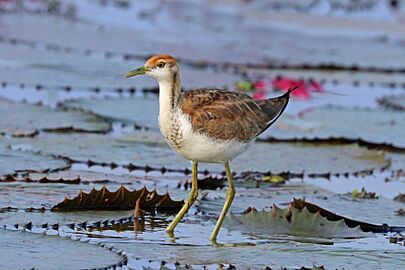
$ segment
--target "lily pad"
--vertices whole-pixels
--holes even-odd
[[[49,86],[54,86],[53,90],[57,90],[61,86],[69,86],[73,89],[101,87],[106,90],[114,90],[120,88],[125,88],[134,87],[137,89],[157,87],[157,82],[153,79],[146,76],[141,76],[132,80],[127,80],[123,79],[123,75],[130,70],[144,65],[145,62],[150,54],[146,54],[142,58],[128,63],[127,61],[107,61],[101,57],[83,57],[84,50],[74,51],[69,52],[46,50],[34,50],[29,47],[8,45],[7,43],[1,43],[0,52],[0,58],[5,65],[0,65],[1,80],[14,83],[35,84],[39,84]],[[241,79],[240,75],[235,74],[224,71],[216,71],[196,68],[180,64],[182,85],[186,88],[214,86],[229,87],[233,86],[235,82]],[[24,72],[23,80],[19,75]]]
[[[163,51],[192,60],[208,60],[212,62],[225,62],[266,64],[271,56],[272,63],[286,62],[290,64],[305,63],[310,65],[335,63],[350,67],[356,62],[362,67],[402,67],[403,59],[400,46],[374,38],[364,38],[376,35],[375,29],[391,38],[401,34],[399,24],[384,25],[378,24],[373,20],[368,20],[366,24],[361,20],[348,20],[348,16],[308,16],[316,10],[293,13],[287,12],[279,14],[273,8],[270,13],[275,15],[269,16],[269,6],[265,4],[253,6],[240,3],[218,3],[207,6],[196,3],[190,3],[182,7],[180,14],[177,4],[169,2],[157,9],[155,3],[146,3],[142,5],[121,10],[106,8],[97,4],[77,6],[79,20],[73,24],[68,20],[43,16],[27,15],[15,18],[10,15],[2,16],[9,27],[13,37],[31,40],[35,43],[39,41],[93,51],[97,54],[103,56],[100,50],[118,52],[118,54],[131,53],[136,56]],[[349,35],[342,35],[342,31],[350,26],[353,34],[363,38],[353,38]],[[208,17],[213,18],[209,26],[202,23]],[[103,31],[97,31],[96,24],[103,25]],[[273,42],[269,44],[267,38],[270,34]],[[50,29],[44,33],[40,33],[46,26]],[[191,21],[196,22],[194,27],[189,27]],[[215,39],[215,49],[210,46]],[[111,16],[111,9],[117,16]],[[371,13],[380,14],[375,9]],[[111,24],[123,27],[110,27]],[[314,39],[314,32],[319,34]],[[93,14],[104,14],[98,17]],[[340,14],[342,10],[335,10]],[[367,48],[363,45],[367,41]],[[317,6],[313,9],[323,8]]]
[[[39,184],[35,182],[2,182],[0,185],[0,209],[9,210],[33,211],[37,210],[42,211],[47,211],[52,209],[52,207],[62,202],[66,199],[66,202],[70,202],[69,198],[75,198],[80,194],[84,196],[92,191],[101,190],[105,192],[96,193],[102,196],[106,196],[112,194],[123,195],[122,199],[132,198],[131,196],[139,195],[139,192],[126,192],[119,184],[113,183],[107,183],[108,190],[117,191],[116,193],[107,191],[104,187],[105,183],[90,183],[86,185],[80,184],[75,185],[62,183],[47,183]],[[149,194],[148,199],[152,199],[151,203],[158,207],[156,200],[165,203],[171,202],[167,194],[168,188],[162,185],[156,186],[149,185],[148,188],[154,190],[143,195]],[[183,191],[178,190],[174,186],[170,191],[171,197],[175,200],[181,201],[187,194]],[[126,184],[126,188],[133,190],[141,190],[146,189],[144,185],[136,182],[134,183]],[[98,198],[88,197],[92,200],[81,202],[85,204],[91,202],[95,205],[89,206],[96,208],[96,204],[101,203]],[[128,207],[125,205],[113,205],[110,207]],[[117,197],[109,200],[116,201],[120,199]],[[79,201],[73,199],[73,203]],[[127,202],[135,204],[136,200],[133,202]]]
[[[10,207],[13,209],[24,210],[32,208],[33,209],[47,210],[51,209],[53,205],[63,200],[65,196],[72,197],[78,194],[82,188],[84,191],[91,190],[92,186],[85,187],[78,185],[56,184],[44,184],[17,182],[7,182],[5,183],[0,183],[0,208],[8,209],[6,208]],[[98,188],[102,185],[93,185]]]
[[[170,173],[162,172],[148,173],[139,171],[129,172],[125,169],[121,168],[121,171],[111,170],[111,173],[105,173],[94,171],[87,167],[88,171],[82,170],[71,170],[73,169],[51,173],[29,173],[27,177],[16,177],[8,176],[1,179],[0,177],[0,182],[27,182],[50,183],[80,184],[88,184],[92,183],[99,184],[107,184],[111,183],[128,185],[129,184],[133,185],[135,184],[139,185],[155,186],[158,184],[170,187],[175,187],[180,188],[183,186],[185,190],[191,188],[191,183],[190,176],[186,176],[181,173]],[[225,187],[226,177],[222,176],[207,175],[198,179],[198,185],[199,189],[211,189],[213,190]],[[72,167],[82,166],[86,165],[77,165],[77,164]]]
[[[0,177],[3,176],[17,173],[18,172],[36,172],[53,171],[65,169],[71,165],[65,160],[59,159],[49,156],[45,156],[30,152],[15,151],[5,146],[4,144],[0,143]]]
[[[163,195],[159,195],[156,190],[148,191],[145,186],[143,189],[130,191],[123,186],[122,186],[117,190],[113,192],[109,191],[105,186],[99,190],[93,189],[88,193],[80,192],[79,195],[71,199],[65,198],[63,202],[59,203],[52,207],[52,211],[69,211],[92,210],[128,210],[135,209],[135,203],[140,199],[140,208],[143,210],[173,211],[180,210],[183,205],[183,201],[173,201],[167,193]]]
[[[76,111],[60,110],[54,110],[39,106],[24,104],[19,104],[0,98],[0,114],[8,117],[0,117],[0,134],[7,134],[17,136],[35,135],[39,130],[50,131],[62,131],[69,130],[87,132],[107,132],[110,128],[110,124],[106,122],[102,119],[89,113]]]
[[[281,117],[280,121],[276,124],[276,128],[271,128],[262,135],[262,139],[272,137],[280,139],[326,139],[330,138],[361,139],[368,142],[379,144],[386,144],[401,148],[405,148],[405,136],[403,136],[403,128],[405,125],[405,113],[382,110],[353,109],[334,107],[325,107],[309,110],[296,118],[290,118],[287,116]]]
[[[120,173],[107,173],[91,171],[81,170],[66,170],[52,173],[30,173],[26,178],[20,179],[16,179],[16,181],[26,181],[28,177],[28,182],[52,183],[56,183],[59,181],[63,183],[92,184],[90,183],[101,184],[110,184],[108,183],[117,184],[132,184],[132,185],[136,184],[140,186],[147,183],[151,185],[157,183],[152,179],[147,179],[144,175],[140,176],[136,175],[132,175],[124,172]]]
[[[63,106],[69,108],[76,108],[91,112],[108,119],[129,123],[158,130],[159,99],[155,97],[131,97],[133,98],[119,99],[83,99],[63,102]]]
[[[248,68],[248,74],[252,75],[252,79],[257,78],[266,78],[271,79],[279,75],[283,77],[294,78],[311,78],[318,82],[325,82],[323,85],[326,91],[320,95],[314,95],[314,97],[322,99],[325,97],[329,97],[330,104],[335,104],[335,98],[339,100],[337,104],[344,100],[348,102],[348,106],[352,106],[359,102],[362,105],[370,106],[369,101],[369,96],[364,96],[367,94],[374,98],[395,93],[399,94],[405,81],[405,77],[403,75],[396,73],[382,73],[362,71],[358,71],[354,72],[349,70],[326,70],[309,69],[305,70],[293,69],[266,69]],[[355,99],[350,100],[349,97],[339,96],[342,94],[355,97]],[[379,91],[369,91],[373,88]],[[375,99],[372,105],[373,107],[375,104]],[[362,97],[362,101],[358,99]],[[367,104],[363,104],[365,100]]]
[[[60,269],[70,269],[111,268],[124,265],[125,257],[121,256],[117,252],[111,251],[98,245],[74,241],[57,236],[49,236],[22,231],[11,231],[0,229],[0,240],[2,244],[0,247],[0,269],[47,269],[51,268]]]
[[[364,237],[368,236],[367,232],[385,233],[394,231],[397,232],[404,231],[405,227],[390,227],[387,225],[378,225],[362,222],[337,215],[316,205],[300,200],[294,200],[287,208],[281,209],[274,204],[270,212],[264,211],[250,210],[240,216],[231,215],[225,226],[231,229],[241,230],[248,233],[258,235],[275,235],[284,234],[298,236],[326,238],[343,238]]]
[[[123,136],[109,136],[94,134],[50,134],[34,138],[14,138],[9,142],[16,148],[38,151],[44,154],[59,156],[68,158],[75,162],[92,164],[123,165],[136,168],[133,164],[160,168],[162,166],[167,168],[180,169],[188,168],[190,163],[178,155],[163,142],[161,138],[157,139],[156,133],[146,132],[140,132]],[[232,169],[239,172],[248,170],[265,172],[270,171],[275,173],[287,171],[301,173],[352,173],[360,171],[385,168],[389,164],[382,152],[366,149],[355,144],[345,145],[331,145],[323,144],[313,148],[313,144],[285,143],[274,144],[266,143],[255,143],[248,151],[235,159],[231,164]],[[212,171],[223,171],[223,166],[212,164],[201,164],[200,169],[207,168]]]
[[[134,242],[130,245],[122,243],[114,243],[113,246],[117,248],[124,248],[129,253],[134,255],[130,256],[129,266],[135,268],[141,265],[146,267],[159,268],[159,262],[163,260],[168,263],[175,264],[179,263],[198,268],[205,266],[215,268],[220,264],[228,265],[230,264],[238,269],[262,269],[266,266],[272,269],[286,269],[306,269],[304,268],[299,268],[303,265],[310,270],[313,264],[324,265],[326,269],[347,269],[351,268],[364,269],[373,269],[378,268],[382,265],[391,269],[401,268],[403,264],[401,257],[403,254],[403,247],[399,246],[395,249],[387,245],[378,249],[365,247],[368,245],[382,244],[383,241],[388,242],[385,238],[380,237],[375,240],[369,238],[347,243],[339,243],[332,245],[322,245],[310,243],[305,243],[287,242],[285,238],[275,242],[259,244],[253,247],[250,245],[239,245],[237,244],[233,247],[213,247],[212,245],[174,244],[169,245],[165,244]],[[136,258],[143,258],[144,260],[136,260]],[[150,260],[156,262],[151,265]],[[200,230],[204,230],[204,227],[199,227]]]

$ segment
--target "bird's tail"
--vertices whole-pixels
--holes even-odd
[[[299,85],[297,85],[293,87],[288,89],[287,91],[283,96],[285,95],[289,97],[292,92],[299,88]]]
[[[286,108],[289,101],[290,93],[297,89],[300,85],[296,85],[295,87],[289,88],[287,92],[280,96],[275,98],[271,98],[258,103],[259,105],[262,109],[268,116],[271,120],[272,121],[269,121],[267,125],[258,135],[259,135],[267,129],[277,121],[282,114]]]

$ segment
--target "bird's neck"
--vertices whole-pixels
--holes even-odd
[[[169,78],[164,79],[159,81],[159,99],[160,113],[159,111],[160,118],[173,114],[179,106],[179,102],[181,93],[181,89],[180,78],[178,72],[176,72]]]

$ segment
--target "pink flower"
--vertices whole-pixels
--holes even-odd
[[[261,90],[257,90],[259,91],[255,91],[252,95],[253,99],[265,99],[266,97],[265,92]]]
[[[308,82],[309,87],[312,92],[323,92],[323,89],[321,85],[316,81],[312,79],[311,78]]]
[[[298,88],[290,94],[292,97],[299,98],[305,100],[309,99],[311,97],[310,93],[315,92],[319,93],[323,91],[322,85],[316,81],[312,79],[306,81],[302,80],[298,80],[291,78],[282,77],[278,77],[270,81],[265,79],[258,80],[252,83],[252,88],[254,91],[252,95],[253,99],[262,99],[266,98],[266,92],[273,89],[285,92],[289,89],[298,86]]]
[[[286,92],[288,89],[294,87],[298,85],[299,86],[296,90],[291,93],[291,96],[303,99],[305,100],[310,98],[310,92],[323,92],[323,89],[321,85],[317,81],[313,80],[312,79],[308,81],[300,80],[295,80],[290,78],[278,77],[272,81],[272,85],[274,89]]]
[[[263,80],[259,80],[253,83],[254,90],[255,89],[263,91],[267,90],[267,85],[265,81]]]
[[[273,87],[277,90],[280,90],[285,92],[289,89],[294,87],[298,85],[298,88],[294,91],[291,94],[292,97],[295,97],[303,99],[308,99],[310,98],[310,94],[308,88],[303,80],[297,80],[286,78],[275,78],[272,83]]]

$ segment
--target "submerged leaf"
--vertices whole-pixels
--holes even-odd
[[[271,212],[263,211],[258,212],[253,210],[240,216],[231,215],[227,223],[228,228],[242,231],[254,234],[267,235],[286,234],[296,236],[312,237],[331,238],[345,238],[362,237],[367,236],[367,232],[383,233],[393,231],[404,231],[405,227],[390,227],[387,225],[377,225],[359,221],[340,216],[322,208],[314,204],[309,203],[302,200],[294,200],[287,208],[281,209],[273,205]]]
[[[109,191],[105,186],[99,190],[93,189],[88,193],[80,191],[79,195],[72,199],[65,198],[64,201],[52,207],[52,211],[67,211],[90,210],[134,210],[137,199],[140,199],[140,206],[142,210],[174,211],[179,210],[183,205],[183,201],[173,201],[167,193],[163,195],[159,195],[156,190],[150,191],[145,188],[138,190],[130,191],[123,186],[114,192]]]

